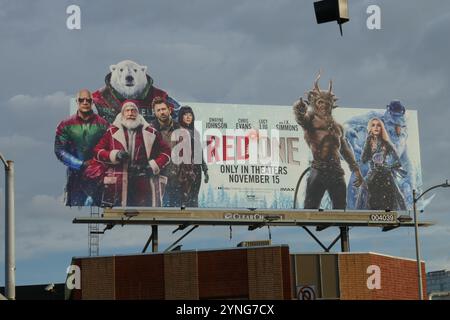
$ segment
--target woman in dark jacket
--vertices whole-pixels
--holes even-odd
[[[201,144],[201,138],[199,133],[194,127],[195,116],[191,107],[187,106],[184,106],[179,109],[178,119],[180,126],[188,130],[190,135],[191,143],[191,163],[189,164],[181,163],[180,168],[179,179],[182,191],[181,200],[182,206],[189,207],[198,207],[198,197],[202,179],[202,170],[205,176],[204,182],[208,184],[209,177],[208,172],[208,168],[203,158],[203,153],[202,151],[201,163],[195,163],[194,158],[194,144]]]
[[[368,123],[368,135],[362,156],[362,163],[369,163],[370,169],[367,175],[367,181],[368,195],[367,204],[365,205],[359,201],[363,198],[358,197],[358,207],[366,207],[371,210],[406,210],[404,198],[396,182],[395,176],[395,172],[402,172],[400,160],[394,148],[391,143],[388,135],[381,120],[377,118],[372,118]]]

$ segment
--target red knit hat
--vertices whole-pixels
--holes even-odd
[[[124,108],[130,106],[134,108],[138,111],[139,111],[138,107],[135,102],[134,102],[131,100],[125,100],[122,104],[121,110],[121,114],[124,110]]]

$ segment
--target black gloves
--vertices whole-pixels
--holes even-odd
[[[117,153],[116,158],[118,161],[122,162],[128,159],[129,157],[129,153],[125,151],[122,150]]]
[[[80,170],[85,170],[89,165],[89,161],[83,161],[80,167]]]

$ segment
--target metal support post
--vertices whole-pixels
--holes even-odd
[[[156,225],[152,225],[152,252],[158,252],[158,226]]]
[[[423,300],[423,299],[422,276],[420,252],[418,232],[418,222],[417,218],[416,201],[417,203],[416,196],[416,190],[413,190],[413,204],[414,220],[415,238],[416,254],[418,273],[418,288],[419,292],[418,294],[419,300]]]
[[[348,252],[350,251],[349,240],[349,227],[347,226],[343,227],[340,227],[341,241],[341,251],[344,252]]]
[[[6,191],[5,202],[5,209],[6,243],[5,254],[6,258],[5,277],[5,294],[7,299],[15,300],[15,272],[16,268],[15,263],[15,206],[14,197],[15,199],[14,190],[14,162],[9,160],[5,164]]]

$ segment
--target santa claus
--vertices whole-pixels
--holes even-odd
[[[106,172],[103,179],[104,187],[102,205],[111,207],[116,206],[150,206],[157,207],[161,206],[161,202],[167,180],[164,176],[159,175],[160,170],[170,162],[170,148],[163,140],[160,133],[149,125],[138,111],[138,106],[134,102],[126,100],[123,104],[120,112],[94,149],[95,158],[106,165]]]

